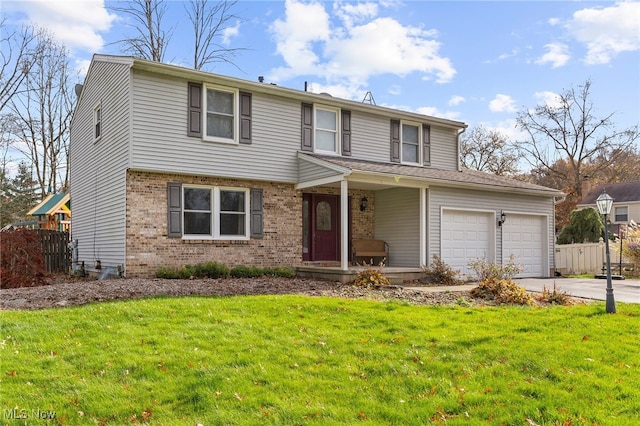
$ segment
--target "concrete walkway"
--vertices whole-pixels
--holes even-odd
[[[553,278],[523,278],[513,280],[519,285],[523,287],[530,292],[542,292],[544,288],[553,291],[555,285],[556,290],[560,292],[564,292],[574,297],[605,301],[606,295],[606,291],[607,279],[593,279],[571,278],[555,277]],[[627,279],[625,280],[612,280],[614,298],[616,302],[633,303],[640,303],[640,279]],[[475,283],[456,286],[449,286],[427,287],[418,286],[414,287],[404,287],[408,289],[430,292],[461,291],[468,291],[478,286]]]

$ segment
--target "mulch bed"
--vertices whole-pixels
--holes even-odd
[[[370,289],[328,281],[300,278],[244,278],[176,280],[162,279],[141,279],[133,278],[102,280],[73,278],[68,276],[61,276],[52,278],[50,285],[43,286],[0,290],[0,310],[29,310],[66,307],[113,300],[124,300],[149,297],[172,296],[176,297],[193,296],[213,296],[218,297],[248,295],[287,294],[338,297],[349,299],[393,300],[421,305],[449,305],[463,303],[467,305],[486,305],[487,301],[473,298],[468,291],[456,291],[456,287],[451,287],[451,291],[441,292],[427,292],[396,287]]]

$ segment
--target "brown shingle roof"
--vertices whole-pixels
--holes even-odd
[[[607,194],[611,196],[616,203],[625,202],[640,201],[640,181],[634,181],[632,182],[627,182],[606,184],[598,185],[585,196],[583,198],[578,205],[588,205],[595,204],[596,199],[602,194],[603,190],[607,192]]]
[[[411,177],[425,179],[434,183],[451,184],[462,186],[483,186],[495,189],[510,190],[521,192],[535,192],[550,196],[560,196],[564,195],[561,191],[554,189],[480,171],[465,169],[461,171],[444,170],[389,163],[384,163],[315,154],[308,154],[336,165],[359,171]]]

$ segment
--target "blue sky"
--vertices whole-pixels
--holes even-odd
[[[220,63],[209,71],[255,81],[261,75],[267,82],[302,90],[306,80],[310,90],[359,101],[370,91],[377,104],[456,120],[501,130],[513,140],[522,136],[514,126],[516,112],[543,102],[553,102],[554,95],[592,79],[592,99],[598,115],[614,114],[613,120],[620,129],[640,124],[640,2],[578,1],[396,1],[328,2],[288,0],[283,2],[267,1],[240,1],[233,10],[243,20],[233,23],[221,41],[232,47],[246,48],[235,59],[236,67]],[[127,20],[107,10],[103,1],[4,1],[1,9],[13,25],[30,22],[47,28],[70,49],[73,62],[81,73],[85,72],[93,53],[121,54],[112,43],[128,33]],[[169,1],[165,21],[174,31],[165,61],[188,66],[192,31],[181,1]]]

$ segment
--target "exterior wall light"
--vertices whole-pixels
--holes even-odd
[[[501,227],[506,221],[506,213],[502,210],[500,214],[500,217],[498,221],[498,226]]]
[[[360,201],[360,211],[364,211],[367,209],[368,205],[368,200],[366,197],[362,197]]]

